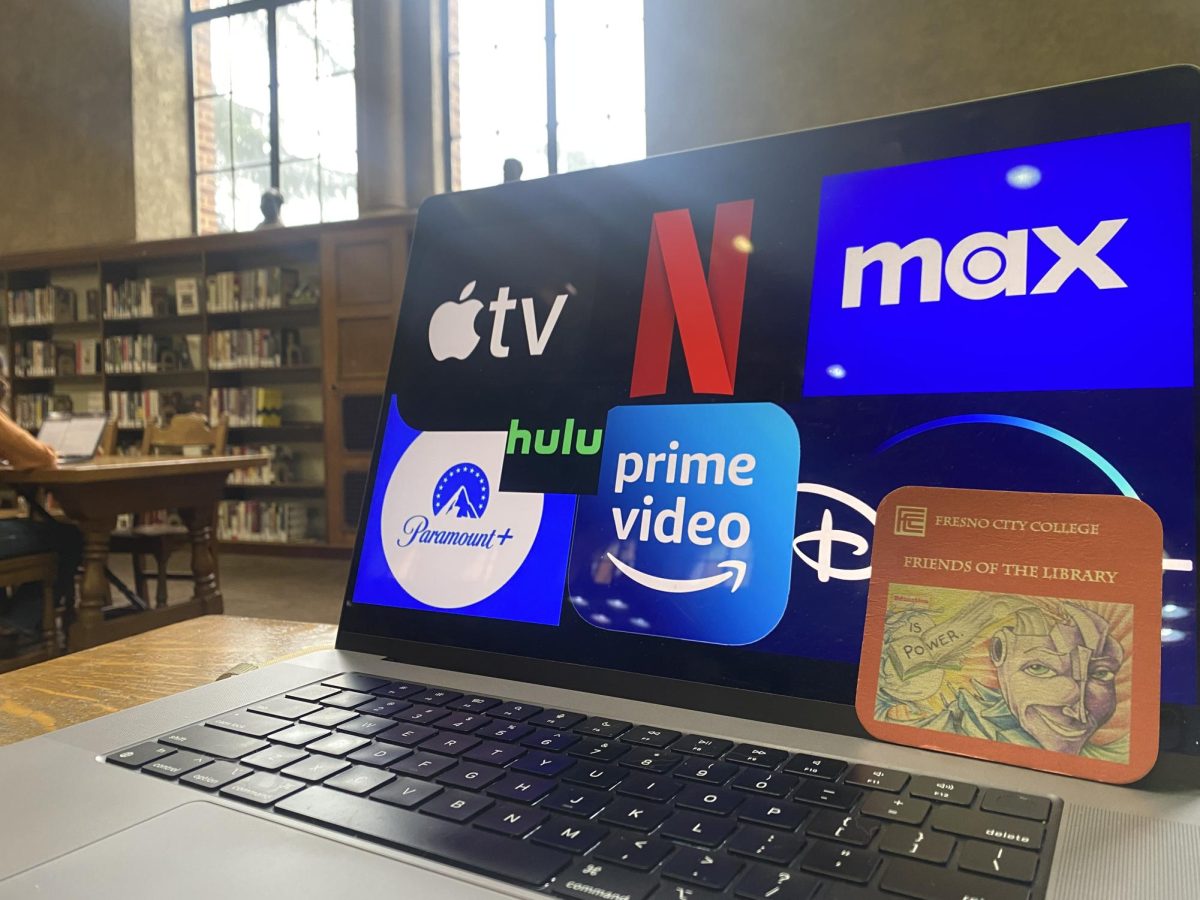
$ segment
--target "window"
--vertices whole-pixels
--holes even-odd
[[[252,229],[263,219],[258,205],[263,192],[274,185],[284,194],[283,219],[289,226],[358,216],[353,0],[190,0],[185,16],[190,35],[195,219],[197,233]]]
[[[527,178],[638,159],[645,156],[644,37],[642,0],[504,0],[445,0],[444,10],[447,82],[445,119],[449,137],[445,162],[450,186],[457,191],[501,182],[504,159],[518,158]]]

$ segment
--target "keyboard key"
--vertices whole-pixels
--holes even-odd
[[[620,740],[634,744],[664,749],[680,738],[680,732],[646,726],[638,725],[633,727],[620,736]]]
[[[584,761],[580,761],[562,775],[562,781],[583,785],[601,790],[609,790],[616,786],[626,775],[626,771],[618,766],[607,766]]]
[[[240,778],[252,774],[253,769],[230,762],[216,761],[205,767],[191,772],[185,775],[180,779],[180,783],[187,784],[207,790],[215,790]]]
[[[951,871],[905,860],[894,860],[885,869],[879,885],[883,890],[918,900],[960,900],[965,897],[974,900],[1028,900],[1028,891],[1023,887],[993,879]]]
[[[735,896],[755,900],[810,900],[821,885],[821,881],[809,876],[760,865],[753,865],[744,875],[735,888]]]
[[[940,806],[935,808],[929,822],[931,828],[969,838],[979,839],[1026,849],[1036,850],[1041,848],[1044,836],[1044,827],[1026,820],[991,813],[958,808],[951,806]]]
[[[863,764],[852,765],[843,780],[847,784],[871,788],[892,793],[899,793],[908,782],[909,775],[904,772],[870,766]]]
[[[421,751],[414,753],[390,767],[391,771],[403,774],[418,776],[422,778],[433,778],[442,772],[454,766],[457,761],[452,758]]]
[[[518,741],[534,731],[532,726],[515,722],[498,722],[492,719],[491,723],[478,730],[476,735],[485,739],[499,741],[505,743],[512,743]]]
[[[413,808],[443,791],[441,786],[412,778],[398,777],[397,779],[381,787],[371,795],[371,799],[392,805],[408,809]]]
[[[507,702],[493,708],[488,713],[495,718],[501,718],[513,721],[523,721],[536,714],[541,712],[542,708],[529,704],[514,702]]]
[[[272,742],[284,744],[289,746],[302,747],[315,740],[325,737],[331,734],[329,730],[306,724],[298,724],[281,731],[274,733],[271,737]]]
[[[397,720],[401,721],[426,724],[431,724],[451,715],[452,711],[439,707],[419,704],[402,711],[393,717]]]
[[[585,853],[607,835],[608,829],[601,826],[559,816],[552,816],[530,836],[529,840],[535,843],[578,854]]]
[[[710,761],[704,757],[697,759],[686,759],[674,770],[673,775],[683,779],[715,785],[723,785],[742,770],[739,767],[727,762],[717,761]]]
[[[351,767],[325,780],[324,786],[360,795],[365,794],[384,784],[388,783],[396,777],[389,772],[379,769],[361,765]]]
[[[421,750],[453,756],[457,756],[482,743],[477,737],[452,732],[440,732],[417,746]]]
[[[735,821],[731,819],[724,819],[702,813],[678,812],[665,822],[660,833],[664,837],[706,847],[715,848],[725,841],[735,828]]]
[[[465,712],[458,712],[450,715],[438,721],[437,728],[463,733],[469,733],[490,724],[492,720],[486,716]]]
[[[443,706],[463,696],[461,693],[442,689],[431,688],[412,697],[412,702],[419,705],[434,706]]]
[[[598,897],[626,900],[645,900],[658,884],[658,880],[641,875],[616,865],[587,861],[576,865],[559,875],[551,889],[558,896],[583,900],[594,900]]]
[[[358,707],[356,711],[361,714],[390,718],[407,709],[413,705],[406,701],[389,698],[378,698],[374,702]]]
[[[738,763],[773,769],[789,757],[786,751],[744,743],[737,745],[725,754],[725,759],[730,762]]]
[[[670,807],[653,804],[636,798],[621,797],[615,800],[600,812],[596,820],[646,834],[652,831],[672,813]]]
[[[412,754],[412,750],[401,746],[379,743],[372,743],[348,755],[347,759],[353,762],[384,768],[390,767],[394,763]]]
[[[350,710],[371,702],[375,699],[371,694],[346,690],[325,698],[321,702],[324,706]]]
[[[377,696],[391,698],[398,700],[409,697],[413,694],[426,690],[425,686],[398,681],[399,682],[391,682],[384,686],[376,689],[371,692]]]
[[[513,773],[506,776],[502,779],[489,787],[487,793],[494,796],[523,803],[534,803],[554,789],[556,783],[551,780],[530,775]]]
[[[147,742],[134,747],[114,752],[106,757],[107,761],[129,768],[137,768],[152,760],[178,752],[172,747],[154,742]]]
[[[330,679],[322,680],[324,685],[350,691],[368,692],[389,685],[389,679],[357,673],[346,673]]]
[[[550,752],[557,752],[565,750],[580,741],[576,735],[566,732],[553,732],[545,730],[538,730],[521,741],[523,746]]]
[[[249,707],[249,711],[285,719],[294,720],[317,711],[322,708],[319,704],[291,698],[284,696],[280,696],[259,702]]]
[[[676,798],[676,806],[680,808],[691,809],[723,816],[728,815],[744,801],[744,796],[729,790],[693,784],[683,788]]]
[[[900,825],[885,825],[882,831],[878,849],[889,854],[907,857],[941,865],[948,861],[955,845],[955,840],[949,836],[926,829],[921,829]]]
[[[629,745],[616,740],[605,740],[589,736],[573,746],[567,751],[570,755],[600,762],[614,762],[627,754],[631,749]]]
[[[307,745],[307,751],[334,756],[344,756],[369,744],[371,742],[366,738],[350,734],[333,734]]]
[[[609,794],[569,785],[563,785],[554,790],[539,805],[544,808],[586,818],[590,818],[607,805],[612,798]]]
[[[262,715],[244,710],[231,712],[210,719],[205,723],[211,727],[259,738],[267,736],[290,726],[291,722],[269,716]]]
[[[617,863],[641,871],[651,871],[673,848],[673,844],[663,840],[614,832],[595,849],[593,856],[599,859]]]
[[[841,760],[818,757],[806,754],[797,754],[783,766],[783,772],[800,775],[805,777],[831,781],[836,779],[847,767],[847,763]]]
[[[391,809],[375,801],[322,788],[311,788],[281,802],[277,811],[319,824],[323,824],[400,849],[427,855],[443,861],[534,887],[539,887],[572,861],[569,855],[543,847],[522,844],[516,853],[511,839],[479,831],[465,835],[460,825],[413,812]]]
[[[684,758],[680,755],[669,751],[650,748],[633,746],[619,761],[621,765],[640,771],[645,771],[659,773],[669,772]]]
[[[219,790],[220,795],[242,800],[261,806],[271,805],[305,787],[304,783],[265,772],[259,772],[226,785]]]
[[[396,725],[390,729],[379,733],[375,736],[377,740],[410,747],[416,745],[437,733],[435,729],[426,726],[416,725]]]
[[[329,687],[322,684],[314,684],[286,691],[285,696],[299,700],[313,702],[318,701],[339,692],[339,688]]]
[[[394,727],[394,723],[391,719],[367,715],[359,715],[355,718],[347,721],[337,726],[338,731],[355,735],[369,737]]]
[[[500,803],[480,815],[473,824],[480,828],[517,838],[524,837],[548,818],[548,814],[538,808],[529,808],[506,803]]]
[[[975,841],[966,841],[962,847],[958,860],[959,869],[983,873],[987,875],[1025,883],[1033,882],[1037,869],[1038,859],[1037,853]]]
[[[187,773],[213,762],[211,757],[189,752],[180,752],[153,760],[142,767],[142,771],[168,778],[176,778]]]
[[[630,728],[632,723],[619,720],[614,720],[595,716],[586,719],[577,725],[575,730],[581,733],[606,738],[614,738],[622,734]]]
[[[849,810],[856,804],[861,797],[863,792],[854,788],[837,785],[824,784],[819,781],[804,781],[793,794],[793,799],[804,802],[841,810]]]
[[[483,796],[462,791],[447,790],[427,802],[421,809],[423,813],[456,822],[466,822],[493,805],[494,801]]]
[[[740,773],[734,780],[731,786],[736,789],[765,795],[777,798],[783,798],[797,785],[799,778],[794,775],[776,772],[769,772],[747,769]]]
[[[474,695],[463,697],[453,702],[446,704],[452,708],[475,713],[484,712],[500,705],[501,701],[497,699],[483,696]]]
[[[984,791],[980,806],[982,810],[1042,822],[1047,821],[1050,815],[1051,801],[1047,798],[1000,790],[990,789]]]
[[[282,746],[270,746],[243,758],[243,764],[269,771],[276,771],[301,760],[308,755],[301,749],[284,745]]]
[[[810,813],[809,808],[785,801],[778,801],[757,797],[749,797],[737,810],[738,819],[792,832],[799,827]]]
[[[679,783],[667,778],[648,773],[635,772],[629,774],[616,788],[617,793],[624,795],[632,796],[656,802],[666,802],[676,795],[682,787]]]
[[[526,753],[511,765],[512,770],[549,777],[557,774],[573,766],[575,762],[566,756],[554,754],[531,751]]]
[[[725,892],[712,890],[694,885],[686,885],[670,882],[663,882],[649,900],[727,900],[728,896]]]
[[[910,825],[918,825],[923,822],[931,807],[928,801],[910,797],[901,797],[873,791],[867,797],[859,811],[864,815]]]
[[[963,806],[970,806],[979,788],[972,784],[925,776],[913,776],[908,792],[915,797]]]
[[[224,759],[235,760],[251,753],[269,746],[267,742],[247,736],[209,727],[205,725],[193,725],[178,730],[159,738],[159,742]]]
[[[688,735],[681,738],[672,745],[671,749],[680,753],[711,759],[716,759],[733,747],[733,742],[726,740],[693,735]]]
[[[505,774],[502,769],[475,763],[463,763],[439,776],[437,780],[446,785],[473,790],[480,790],[499,779]]]
[[[662,873],[665,877],[721,891],[731,883],[743,866],[741,861],[727,856],[689,848],[681,848],[663,864]]]
[[[806,828],[806,832],[809,836],[864,847],[870,843],[880,828],[879,822],[833,811],[822,811],[813,816]]]
[[[796,835],[756,826],[740,826],[727,844],[726,849],[731,853],[787,867],[796,857],[805,844],[805,839]]]
[[[530,725],[555,730],[565,730],[584,720],[586,716],[576,713],[552,709],[541,711],[525,721]]]
[[[321,756],[311,756],[306,759],[293,764],[282,770],[282,775],[300,779],[307,782],[318,782],[334,774],[350,768],[351,764],[344,760]]]
[[[524,755],[525,751],[521,748],[488,741],[482,743],[463,754],[463,758],[474,761],[503,767]]]
[[[862,884],[866,884],[872,877],[880,861],[879,856],[873,852],[832,844],[816,840],[801,859],[800,868],[808,872]]]
[[[333,728],[340,724],[356,717],[356,713],[350,710],[329,707],[303,717],[300,722],[324,728]]]

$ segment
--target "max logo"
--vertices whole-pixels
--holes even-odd
[[[630,390],[631,398],[665,394],[676,321],[693,392],[703,394],[733,395],[734,389],[753,208],[753,199],[719,204],[716,208],[708,274],[706,280],[689,210],[683,209],[656,213],[653,218]]]

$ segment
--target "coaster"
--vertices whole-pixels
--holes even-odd
[[[1147,774],[1157,758],[1158,743],[1163,536],[1161,522],[1149,505],[1129,497],[984,491],[905,486],[887,495],[879,506],[856,704],[859,719],[868,732],[882,740],[1110,783],[1129,783]]]

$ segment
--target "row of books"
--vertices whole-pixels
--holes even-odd
[[[13,372],[17,377],[48,377],[81,374],[92,374],[100,372],[100,343],[95,340],[53,341],[32,340],[14,342]]]
[[[234,426],[276,427],[282,425],[283,391],[275,388],[248,387],[244,388],[215,388],[210,391],[209,402],[209,420],[216,423],[223,413],[228,415],[229,425]]]
[[[31,430],[38,429],[52,408],[52,394],[19,394],[14,399],[13,417],[19,425]]]
[[[300,282],[297,270],[278,267],[269,267],[216,273],[206,278],[207,312],[229,312],[281,308],[285,306],[308,305],[306,293],[299,292]]]
[[[144,334],[115,336],[104,339],[104,372],[115,374],[154,372],[189,371],[202,366],[203,335],[197,334],[179,335],[151,335]]]
[[[297,329],[280,329],[255,328],[214,331],[209,336],[208,355],[209,367],[213,369],[279,367],[302,365],[305,360]]]
[[[298,542],[311,539],[315,511],[308,505],[292,502],[244,500],[235,501],[227,500],[219,503],[217,519],[218,539],[232,541],[258,541],[284,543]]]
[[[270,461],[259,467],[235,469],[230,474],[226,483],[234,485],[277,485],[296,483],[299,462],[298,455],[292,446],[279,444],[267,445],[235,446],[227,448],[227,452],[232,455],[246,455],[264,453],[271,457]]]
[[[49,324],[94,321],[99,320],[99,291],[88,289],[82,301],[75,290],[61,286],[51,285],[44,288],[8,291],[5,311],[9,325]]]
[[[150,279],[133,280],[129,279],[117,284],[105,284],[104,317],[110,319],[121,319],[167,317],[177,314],[175,298],[164,284],[156,284]]]

